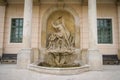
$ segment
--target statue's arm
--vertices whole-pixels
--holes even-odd
[[[52,21],[52,25],[55,29],[57,27],[57,25],[56,27]]]

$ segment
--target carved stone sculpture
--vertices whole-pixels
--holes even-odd
[[[62,16],[58,17],[55,21],[54,20],[51,24],[55,30],[55,32],[54,33],[50,33],[47,39],[48,39],[47,42],[47,48],[45,57],[45,61],[44,64],[41,65],[44,65],[54,67],[68,67],[79,66],[79,64],[75,64],[74,62],[76,58],[75,50],[74,48],[75,40],[74,42],[74,37],[68,30],[65,26],[63,17]]]

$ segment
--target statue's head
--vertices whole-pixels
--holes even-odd
[[[62,24],[62,16],[58,17],[54,22],[54,25],[57,25]]]

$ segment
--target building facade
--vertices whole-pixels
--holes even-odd
[[[103,55],[119,54],[120,42],[120,15],[120,9],[119,0],[70,0],[56,0],[50,0],[52,1],[46,0],[1,0],[0,5],[0,54],[17,54],[21,49],[36,48],[40,49],[46,47],[46,35],[49,29],[49,28],[46,27],[48,18],[56,11],[66,11],[66,12],[63,12],[63,15],[67,15],[67,11],[69,13],[74,17],[75,26],[74,30],[75,34],[75,47],[80,49],[81,50],[85,49],[92,50],[99,50],[99,52]]]

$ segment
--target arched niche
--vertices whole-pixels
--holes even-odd
[[[41,33],[42,31],[41,36],[41,46],[42,48],[46,48],[46,44],[47,36],[49,33],[54,31],[51,25],[51,21],[60,16],[64,16],[66,22],[65,23],[65,24],[70,32],[73,34],[74,34],[75,38],[75,48],[80,48],[80,28],[79,24],[80,22],[79,17],[75,10],[70,7],[66,6],[63,8],[58,8],[55,6],[50,8],[45,12],[45,13],[42,18],[42,27],[41,31],[42,29]]]

